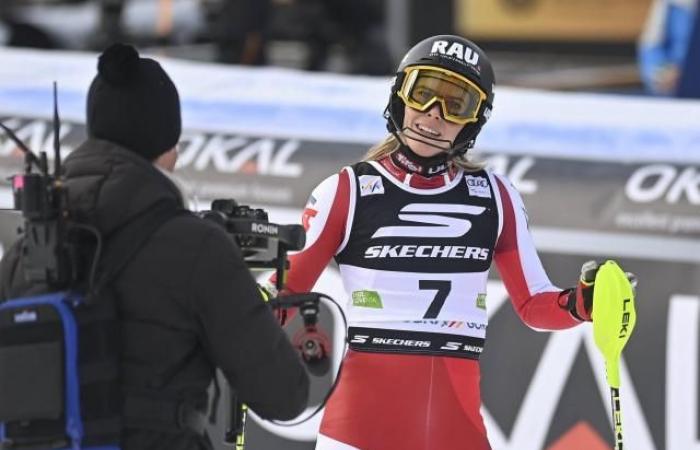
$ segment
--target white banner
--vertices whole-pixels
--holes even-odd
[[[365,77],[312,73],[276,68],[244,68],[167,59],[155,56],[171,75],[182,96],[184,129],[351,143],[372,144],[386,135],[385,125],[381,115],[388,99],[389,78]],[[700,162],[700,101],[681,101],[608,95],[559,93],[524,90],[497,86],[493,116],[479,139],[477,146],[480,150],[586,159],[635,161]],[[58,82],[62,117],[83,124],[85,116],[85,97],[90,83],[96,72],[97,55],[91,54],[0,49],[0,115],[49,118],[52,110],[51,90],[53,80]]]

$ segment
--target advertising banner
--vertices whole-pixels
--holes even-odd
[[[498,88],[493,116],[477,143],[477,157],[510,179],[522,194],[528,210],[530,230],[550,279],[561,288],[575,285],[582,262],[612,258],[638,276],[637,327],[623,355],[621,393],[626,447],[637,450],[700,450],[698,367],[700,348],[700,103],[533,91]],[[358,159],[386,133],[381,115],[389,86],[386,79],[307,74],[276,69],[242,69],[165,60],[183,96],[184,130],[177,173],[189,199],[201,207],[214,198],[229,198],[269,210],[272,222],[297,224],[307,197],[317,182]],[[609,396],[602,358],[594,345],[590,323],[562,332],[537,332],[524,326],[509,305],[508,295],[495,270],[491,273],[487,302],[489,321],[486,346],[482,359],[482,412],[494,450],[610,449],[613,441]],[[84,140],[83,98],[94,70],[94,55],[0,51],[0,56],[38,75],[30,80],[11,65],[0,68],[0,118],[34,150],[51,150],[51,80],[59,80],[63,154],[67,154]],[[319,416],[300,426],[283,427],[252,418],[248,423],[247,446],[250,450],[313,450]],[[344,335],[337,312],[324,304],[320,324],[333,338],[335,368],[340,360]],[[22,161],[14,144],[2,136],[0,140],[0,179],[22,170]],[[346,299],[337,270],[330,266],[315,288],[343,303]],[[0,213],[0,238],[5,248],[13,241],[18,221],[16,214]],[[320,402],[332,380],[331,374],[314,378],[310,411]],[[223,450],[224,405],[211,438]],[[12,206],[8,186],[0,190],[1,207]]]
[[[461,0],[457,0],[457,29],[476,39],[501,40],[542,40],[580,42],[593,42],[598,41],[634,43],[640,34],[651,0]]]

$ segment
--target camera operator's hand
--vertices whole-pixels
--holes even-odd
[[[279,293],[274,284],[268,282],[266,283],[257,285],[259,293],[260,293],[262,298],[266,303],[273,299],[278,297]],[[273,312],[280,325],[282,326],[286,325],[291,318],[289,314],[288,309],[280,308],[275,308],[273,305]]]

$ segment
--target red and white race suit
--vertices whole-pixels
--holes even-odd
[[[320,183],[313,191],[303,213],[303,224],[307,231],[306,247],[291,258],[286,288],[292,292],[309,292],[332,257],[337,261],[349,301],[347,307],[350,345],[338,387],[326,406],[316,450],[478,450],[490,448],[480,413],[479,362],[487,328],[486,297],[487,275],[494,260],[517,313],[526,324],[536,329],[565,329],[581,323],[558,305],[558,298],[566,292],[552,285],[544,271],[527,228],[527,217],[521,197],[505,178],[486,170],[467,173],[459,169],[428,178],[404,172],[388,158],[379,161],[363,162],[347,167]]]

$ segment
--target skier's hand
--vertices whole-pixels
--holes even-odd
[[[593,304],[593,295],[596,275],[600,265],[596,261],[592,260],[586,262],[582,265],[579,280],[576,287],[571,289],[566,300],[566,305],[560,305],[569,311],[577,319],[583,321],[591,321],[591,315]],[[637,284],[637,278],[632,272],[625,272],[634,290]]]

